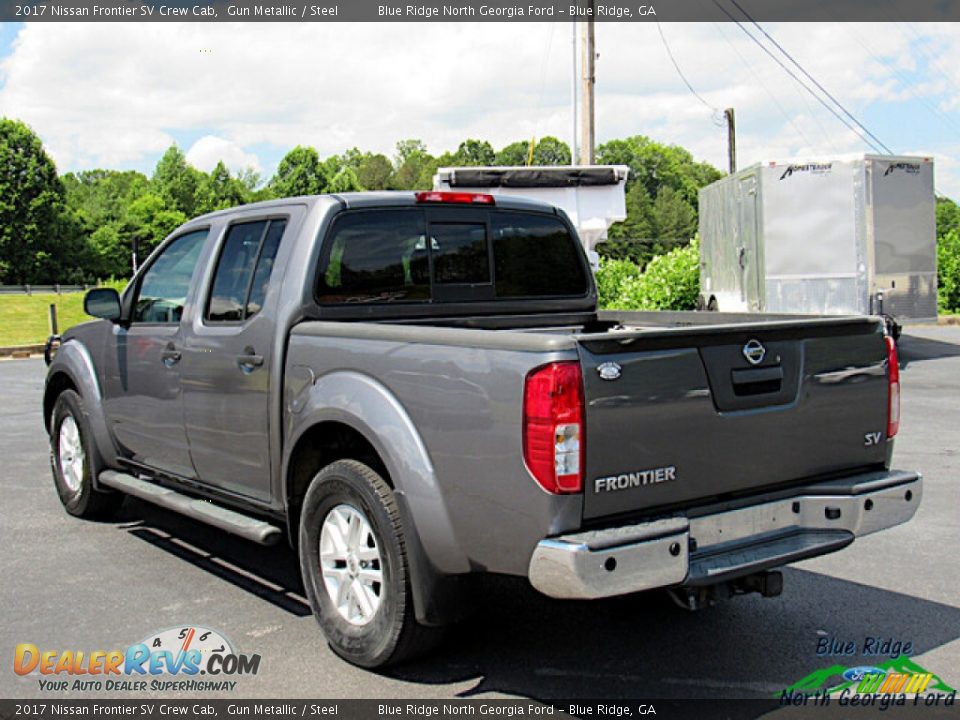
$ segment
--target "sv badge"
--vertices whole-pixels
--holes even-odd
[[[864,434],[864,446],[869,447],[876,446],[880,444],[883,434],[884,433],[878,432],[873,432]]]

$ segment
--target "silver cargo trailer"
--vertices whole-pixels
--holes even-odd
[[[759,163],[701,189],[699,199],[701,251],[701,305],[711,310],[825,314],[883,314],[901,322],[936,321],[937,309],[935,205],[932,158],[923,157],[862,155],[817,161]]]

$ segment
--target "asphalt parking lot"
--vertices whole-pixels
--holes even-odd
[[[11,670],[15,644],[29,642],[42,648],[100,650],[123,648],[165,628],[193,625],[218,629],[242,651],[262,655],[259,675],[242,679],[232,697],[396,698],[501,697],[562,698],[692,697],[721,698],[769,697],[812,671],[837,662],[856,664],[864,658],[819,659],[815,650],[821,637],[861,643],[866,636],[912,642],[915,661],[955,687],[960,685],[960,331],[960,327],[926,327],[910,331],[901,343],[903,407],[894,465],[925,473],[923,505],[912,523],[860,540],[840,553],[802,563],[785,571],[785,594],[773,600],[746,596],[696,614],[685,613],[657,594],[590,603],[551,601],[512,583],[496,585],[483,595],[483,612],[452,631],[446,644],[427,658],[378,675],[338,660],[325,644],[303,598],[296,558],[291,550],[262,548],[129,498],[116,521],[97,523],[76,520],[63,513],[52,484],[39,406],[45,367],[39,359],[0,362],[0,490],[0,698],[43,697],[35,676],[19,677]],[[76,692],[57,696],[119,695]]]

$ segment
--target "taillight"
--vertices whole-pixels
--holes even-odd
[[[556,494],[581,492],[583,487],[584,445],[583,395],[580,365],[576,362],[556,362],[538,368],[527,376],[524,391],[524,458],[528,468],[536,480],[546,491]]]
[[[900,397],[899,364],[896,344],[893,338],[885,335],[885,341],[887,349],[888,379],[888,399],[887,438],[893,438],[897,433],[899,428],[900,412]]]
[[[493,195],[481,193],[429,191],[424,191],[415,193],[416,201],[420,203],[472,204],[489,205],[495,205],[495,199]]]

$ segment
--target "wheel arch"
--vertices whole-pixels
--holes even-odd
[[[69,389],[77,393],[82,399],[84,412],[92,434],[96,450],[101,461],[108,466],[114,463],[118,453],[108,426],[102,403],[102,395],[100,386],[91,356],[85,345],[74,339],[66,342],[58,349],[48,371],[43,398],[43,419],[45,428],[49,434],[52,415],[57,399],[62,392]],[[96,478],[94,478],[94,487],[98,486]]]
[[[401,402],[381,383],[372,377],[353,371],[339,371],[318,378],[287,404],[292,421],[282,465],[280,496],[284,500],[288,523],[288,534],[295,546],[299,522],[299,504],[309,483],[321,467],[340,459],[358,459],[381,473],[394,492],[400,509],[411,569],[411,579],[418,620],[426,624],[439,624],[450,614],[446,607],[445,578],[469,572],[471,567],[459,544],[426,446]]]

